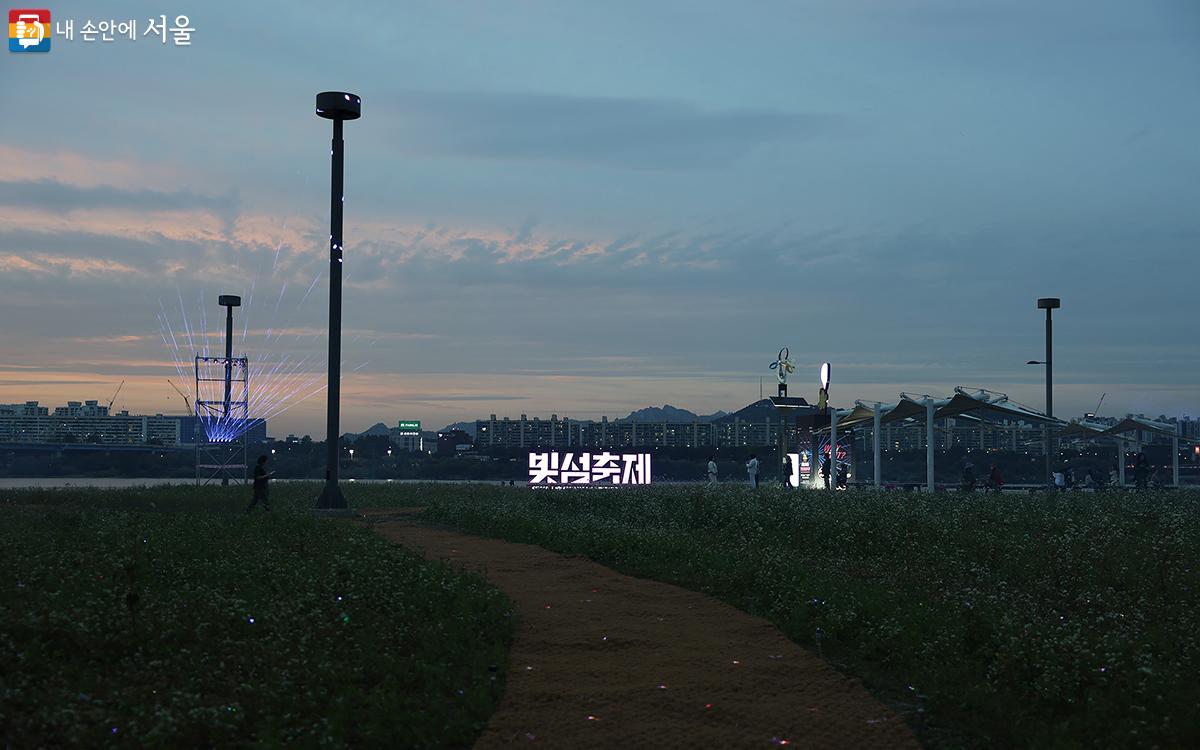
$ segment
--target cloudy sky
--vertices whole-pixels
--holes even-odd
[[[1041,295],[1063,298],[1055,328],[1056,413],[1078,415],[1107,393],[1102,413],[1200,413],[1200,96],[1200,7],[1190,0],[706,2],[428,1],[366,3],[185,1],[167,5],[114,0],[52,4],[55,20],[74,20],[75,40],[55,37],[48,55],[5,55],[0,78],[0,402],[107,399],[126,380],[116,404],[137,412],[183,411],[166,378],[190,390],[173,361],[217,340],[218,293],[242,293],[237,351],[271,367],[255,383],[283,394],[311,392],[324,357],[330,125],[313,114],[314,93],[332,88],[361,94],[364,117],[347,125],[344,429],[414,418],[434,427],[493,414],[592,417],[665,402],[700,412],[735,409],[755,399],[777,349],[786,344],[798,366],[792,393],[813,396],[819,362],[834,363],[834,402],[893,399],[900,392],[944,394],[957,385],[988,387],[1041,408],[1043,345]],[[271,434],[323,432],[324,395],[319,393],[272,418]],[[186,14],[195,30],[190,48],[143,37],[146,18]],[[82,42],[83,22],[138,20],[137,40]]]

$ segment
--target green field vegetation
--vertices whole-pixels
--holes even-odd
[[[480,578],[426,562],[357,525],[290,512],[312,506],[319,485],[282,485],[273,491],[275,511],[246,516],[247,489],[178,487],[128,490],[0,491],[0,745],[7,747],[77,746],[208,747],[469,747],[487,721],[502,690],[512,628],[508,601]],[[380,495],[382,488],[351,487],[347,493],[357,500]]]
[[[739,488],[661,488],[627,491],[516,491],[493,487],[416,489],[402,504],[428,503],[428,521],[591,558],[624,572],[703,591],[778,624],[787,634],[865,682],[906,716],[924,742],[941,747],[1200,747],[1200,571],[1200,496],[1188,492],[982,495],[750,490]]]

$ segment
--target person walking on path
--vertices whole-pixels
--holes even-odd
[[[1053,483],[1055,489],[1061,492],[1065,492],[1066,488],[1066,479],[1063,470],[1053,471]]]
[[[1086,473],[1083,483],[1083,487],[1085,491],[1094,491],[1097,487],[1097,483],[1092,469],[1090,467]]]
[[[711,456],[707,464],[707,475],[709,484],[713,484],[717,482],[718,468],[715,460],[715,456]]]
[[[991,491],[998,493],[1002,491],[1004,481],[1001,472],[996,464],[992,463],[990,467],[988,479],[988,486]]]
[[[247,513],[251,512],[257,503],[261,501],[268,512],[271,510],[269,502],[269,491],[268,482],[275,472],[267,472],[266,465],[269,458],[265,455],[260,455],[254,468],[253,495],[251,503],[247,509]]]
[[[1136,486],[1138,490],[1147,490],[1150,472],[1150,468],[1148,460],[1143,452],[1139,452],[1136,456],[1135,463],[1135,470],[1134,470]]]
[[[752,488],[757,489],[759,478],[759,463],[756,454],[751,454],[750,459],[746,464],[749,481]]]
[[[821,467],[820,472],[823,479],[824,487],[826,490],[830,489],[830,467],[831,459],[826,458]]]
[[[974,472],[974,464],[970,461],[966,461],[963,466],[960,481],[960,491],[967,492],[974,492],[976,485],[976,480]]]

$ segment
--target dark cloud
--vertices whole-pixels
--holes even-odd
[[[650,169],[690,170],[725,165],[769,143],[799,141],[836,131],[845,126],[844,118],[827,114],[790,112],[768,109],[707,109],[685,102],[660,99],[611,98],[523,93],[401,92],[392,107],[405,149],[418,153],[494,159],[541,160]]]
[[[390,396],[390,400],[398,402],[447,402],[470,401],[507,401],[528,400],[525,396],[498,394],[458,395],[431,394],[406,394],[402,397]]]
[[[56,380],[52,381],[51,385],[100,385],[110,383],[106,380],[90,380],[81,379],[77,380]],[[41,384],[28,380],[0,379],[0,386],[35,387]]]
[[[236,190],[222,196],[205,195],[186,191],[126,190],[109,185],[83,186],[71,185],[49,179],[19,181],[0,181],[0,204],[21,208],[34,208],[57,214],[81,210],[111,209],[149,212],[172,211],[201,211],[220,218],[225,226],[226,235],[230,233],[239,213],[240,201]]]

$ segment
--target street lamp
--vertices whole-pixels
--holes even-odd
[[[338,484],[341,321],[341,307],[343,248],[342,228],[344,157],[343,122],[361,117],[361,100],[357,95],[344,92],[321,92],[316,97],[316,115],[333,121],[333,133],[331,151],[331,208],[329,322],[327,406],[327,461],[326,482],[318,501],[318,509],[342,509],[348,506]]]
[[[224,389],[223,416],[228,419],[230,410],[231,394],[232,354],[233,320],[233,308],[241,306],[241,297],[236,295],[219,295],[219,305],[226,308],[226,326],[224,368]]]
[[[226,318],[225,354],[224,361],[224,387],[223,416],[226,421],[226,429],[230,429],[228,424],[230,416],[231,394],[232,360],[233,314],[233,308],[241,306],[241,297],[236,295],[220,295],[218,301],[220,306],[226,307]],[[222,474],[222,486],[228,486],[229,476],[223,469]]]
[[[1053,417],[1052,372],[1052,310],[1061,308],[1061,302],[1059,298],[1038,298],[1037,303],[1037,308],[1046,310],[1045,345],[1045,361],[1030,360],[1027,364],[1041,364],[1045,366],[1046,410],[1046,415],[1048,419]],[[1046,463],[1047,482],[1051,481],[1052,472],[1051,461],[1052,452],[1051,437],[1052,425],[1047,421],[1045,431]]]

